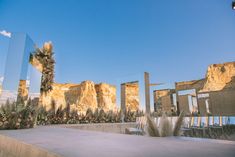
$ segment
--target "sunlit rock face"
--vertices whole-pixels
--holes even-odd
[[[114,110],[116,109],[116,90],[115,86],[109,85],[110,84],[101,83],[96,85],[95,84],[96,94],[97,92],[97,97],[98,107],[104,109],[105,111]]]
[[[70,109],[74,109],[81,113],[85,113],[88,108],[91,108],[93,111],[97,108],[102,108],[106,111],[111,110],[115,110],[116,108],[116,89],[114,86],[107,84],[103,83],[95,85],[95,83],[91,81],[85,81],[80,84],[58,84],[54,83],[53,86],[53,90],[48,93],[41,96],[41,102],[46,108],[48,110],[52,107],[50,102],[54,101],[56,108],[56,109],[61,106],[64,108],[68,105],[70,105]]]
[[[90,108],[94,111],[98,106],[97,100],[97,96],[95,88],[95,86],[94,82],[90,81],[85,81],[81,83],[80,86],[78,93],[78,97],[77,108],[79,112],[81,112],[85,111],[89,108]]]
[[[126,109],[130,111],[135,111],[139,110],[139,88],[138,84],[127,84],[126,87]]]
[[[47,110],[51,109],[51,104],[53,100],[55,103],[55,107],[57,108],[61,106],[63,107],[61,108],[65,108],[68,103],[70,103],[67,101],[73,98],[73,99],[77,99],[71,93],[69,98],[66,94],[72,88],[79,88],[79,85],[75,84],[60,84],[54,83],[53,86],[53,90],[52,90],[46,94],[41,95],[40,100],[43,106],[46,107]]]
[[[227,62],[229,63],[217,64],[213,64],[209,66],[207,72],[206,77],[206,81],[202,90],[203,91],[217,91],[227,89],[235,89],[235,62]]]
[[[50,102],[54,101],[56,108],[60,107],[60,105],[63,109],[68,105],[70,105],[79,112],[84,113],[89,108],[93,109],[94,111],[97,107],[97,96],[94,82],[90,81],[85,81],[80,84],[53,84],[53,90],[48,93],[41,96],[41,101],[42,103],[46,108],[48,110],[52,107]]]

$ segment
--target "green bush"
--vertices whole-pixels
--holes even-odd
[[[0,129],[21,129],[30,128],[34,127],[36,121],[37,111],[37,104],[33,104],[30,98],[25,105],[23,102],[19,103],[14,102],[10,103],[11,102],[7,101],[6,104],[3,104],[0,109]]]
[[[102,109],[98,109],[98,107],[93,113],[92,109],[88,108],[86,112],[86,114],[80,114],[75,110],[70,111],[69,107],[64,108],[63,110],[61,106],[57,109],[55,109],[55,105],[52,101],[52,106],[50,110],[48,112],[44,107],[40,107],[38,110],[37,119],[37,125],[41,125],[58,124],[77,124],[82,123],[80,124],[93,123],[117,123],[121,122],[121,112],[114,112],[110,110],[111,111],[106,112]],[[125,113],[125,122],[135,122],[136,120],[136,115],[142,113],[138,113],[129,111]]]
[[[44,106],[38,107],[38,104],[34,102],[29,99],[26,103],[22,102],[13,102],[11,103],[8,101],[0,107],[0,129],[16,129],[33,128],[35,124],[39,125],[62,124],[68,124],[91,123],[117,123],[121,122],[121,112],[116,112],[110,111],[106,112],[102,109],[97,108],[94,112],[89,108],[85,115],[81,114],[74,110],[70,111],[69,105],[64,109],[62,109],[62,106],[57,109],[53,100],[51,104],[51,108],[48,112]],[[134,112],[128,111],[125,114],[125,122],[135,122],[137,115],[142,114]]]

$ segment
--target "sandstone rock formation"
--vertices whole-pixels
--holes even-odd
[[[62,109],[66,108],[67,105],[70,105],[70,109],[72,110],[74,109],[81,113],[85,113],[86,112],[88,108],[90,108],[94,111],[97,108],[101,108],[105,110],[103,111],[115,110],[117,109],[116,102],[116,88],[115,86],[104,83],[96,84],[94,82],[90,81],[85,81],[80,84],[62,84],[54,83],[53,86],[53,90],[49,92],[46,94],[41,95],[40,101],[45,108],[48,110],[52,107],[51,104],[53,100],[55,104],[55,108],[58,109],[61,105]],[[126,87],[126,109],[132,111],[137,111],[139,108],[139,89],[138,84],[127,84]]]
[[[53,86],[53,90],[41,96],[41,102],[46,108],[48,111],[51,107],[51,102],[54,101],[56,105],[56,108],[60,107],[65,108],[69,104],[71,109],[75,109],[79,112],[81,113],[85,113],[88,108],[90,108],[94,111],[97,107],[102,108],[106,111],[116,109],[116,89],[114,86],[102,83],[100,84],[95,85],[95,83],[91,81],[85,81],[80,84],[58,84],[54,83]]]
[[[227,89],[235,89],[235,62],[226,62],[228,63],[218,64],[213,64],[209,66],[206,75],[206,81],[202,90],[203,91],[217,91]]]
[[[78,111],[82,112],[88,110],[86,109],[90,108],[94,111],[98,106],[97,100],[97,96],[95,88],[95,86],[94,82],[90,81],[85,81],[81,83],[80,86],[78,93],[77,107]]]
[[[228,63],[217,64],[213,64],[208,67],[205,78],[199,80],[195,80],[179,82],[176,83],[176,89],[179,90],[196,89],[200,92],[208,92],[224,90],[229,89],[235,89],[235,62],[226,62]]]
[[[132,84],[126,84],[126,92],[125,90],[126,96],[126,109],[131,111],[135,111],[139,110],[139,88],[138,83],[134,83]]]
[[[47,110],[51,109],[52,106],[51,105],[52,101],[54,101],[56,105],[56,108],[59,108],[57,107],[62,106],[62,108],[65,108],[67,104],[65,94],[65,93],[70,90],[69,89],[73,87],[74,88],[79,86],[75,84],[58,84],[54,83],[53,86],[53,90],[49,92],[46,94],[41,95],[40,100],[42,104]],[[75,97],[71,95],[71,99]]]
[[[116,87],[108,84],[102,83],[95,85],[96,93],[97,93],[97,97],[98,107],[104,109],[106,111],[107,111],[111,110],[116,109]]]

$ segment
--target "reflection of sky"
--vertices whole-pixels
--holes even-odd
[[[37,97],[40,90],[41,73],[36,70],[29,62],[29,59],[30,53],[34,52],[35,46],[33,42],[28,35],[27,35],[23,33],[13,33],[11,38],[5,38],[1,36],[0,41],[0,75],[0,84],[4,84],[3,85],[4,94],[2,94],[1,100],[5,100],[9,98],[16,98],[13,93],[15,93],[18,91],[19,83],[20,80],[26,80],[27,87],[29,87],[29,95],[32,96],[32,93],[37,93]]]
[[[23,71],[27,70],[27,64],[23,63],[29,61],[24,61],[26,55],[24,51],[25,49],[25,43],[26,35],[21,33],[17,34],[14,33],[11,38],[9,45],[9,49],[7,55],[5,69],[4,75],[4,79],[3,86],[4,90],[18,90],[19,80],[22,79],[20,76],[22,72]],[[25,78],[24,80],[26,80],[26,75]]]
[[[209,117],[209,125],[213,125],[213,117]]]
[[[231,124],[235,124],[235,117],[229,117],[228,123]]]
[[[37,73],[32,71],[31,69],[33,69],[29,62],[29,56],[34,50],[35,45],[34,44],[30,37],[23,33],[13,33],[12,35],[8,53],[7,52],[6,66],[4,74],[4,80],[3,84],[4,90],[13,90],[18,91],[18,87],[20,79],[21,80],[27,80],[27,86],[30,83],[32,87],[29,89],[33,92],[37,92],[38,94],[40,87],[40,74]],[[29,81],[28,79],[30,79],[30,82]]]
[[[215,118],[214,116],[214,124],[219,124],[220,119],[219,118],[217,115]]]
[[[2,85],[4,77],[0,76],[0,85]]]
[[[180,96],[181,95],[192,94],[195,94],[195,89],[192,89],[188,90],[182,90],[178,92]]]
[[[201,125],[204,126],[206,125],[207,121],[206,117],[201,117]]]
[[[30,78],[29,85],[29,92],[32,93],[40,93],[41,77],[41,73],[35,68],[30,64],[29,65],[28,70],[29,80]]]
[[[1,35],[0,36],[0,83],[1,81],[1,77],[3,77],[5,67],[5,63],[8,49],[9,43],[9,38],[5,37]]]
[[[193,125],[196,126],[198,125],[198,117],[194,117],[194,121]]]
[[[30,76],[28,76],[29,71],[28,73],[29,60],[30,52],[31,54],[34,50],[34,44],[31,38],[27,35],[26,36],[24,45],[24,49],[23,54],[24,52],[23,58],[24,56],[22,63],[22,68],[21,70],[20,79],[24,80],[28,79],[26,78]]]
[[[189,94],[188,99],[189,105],[188,103],[189,107],[189,111],[192,112],[193,109],[192,96],[191,97]]]

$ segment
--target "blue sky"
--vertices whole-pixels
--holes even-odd
[[[24,32],[28,33],[37,45],[41,47],[44,41],[53,41],[56,60],[56,82],[66,83],[67,82],[78,83],[84,80],[92,80],[97,83],[102,82],[114,83],[115,79],[124,76],[140,73],[146,71],[150,72],[151,82],[158,82],[171,83],[178,81],[197,79],[204,77],[208,65],[214,63],[220,63],[235,60],[235,12],[231,8],[231,4],[232,0],[145,0],[20,0],[16,1],[10,0],[0,0],[0,30],[6,30],[12,32]]]

